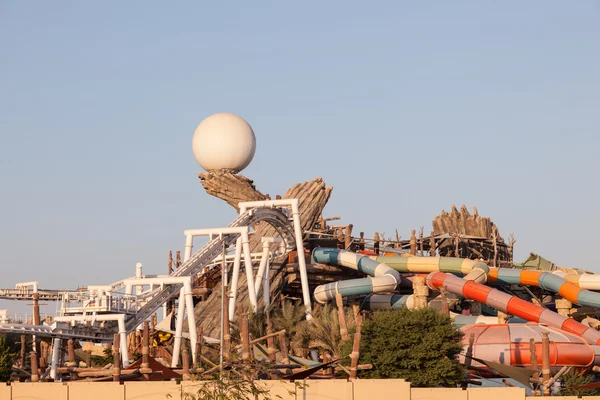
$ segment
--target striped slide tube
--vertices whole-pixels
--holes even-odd
[[[468,280],[472,280],[478,283],[485,283],[490,269],[486,264],[478,261],[468,259],[449,257],[428,257],[412,256],[408,257],[398,256],[372,256],[371,258],[378,262],[386,264],[395,270],[402,273],[421,273],[444,272],[462,275]]]
[[[572,273],[558,270],[552,272],[553,275],[557,275],[570,282],[578,286],[583,289],[588,290],[600,290],[600,275],[593,274],[587,273],[582,274]]]
[[[600,293],[598,293],[583,289],[577,285],[565,279],[557,274],[536,270],[511,269],[507,268],[490,268],[487,283],[501,285],[526,285],[538,287],[558,294],[562,297],[576,304],[597,308],[600,308]]]
[[[313,251],[312,256],[315,262],[342,266],[357,270],[366,274],[374,278],[364,278],[341,281],[334,282],[319,286],[315,289],[314,294],[316,300],[321,303],[325,303],[330,300],[335,298],[337,292],[343,296],[360,295],[364,295],[375,293],[389,292],[395,290],[402,279],[401,275],[396,271],[385,264],[372,260],[366,256],[343,250],[323,248],[318,248]]]
[[[600,345],[600,332],[590,327],[534,304],[492,288],[472,281],[467,281],[450,274],[438,272],[428,274],[427,283],[431,289],[438,290],[443,286],[450,292],[487,305],[508,314],[516,316],[532,322],[541,323],[575,334],[583,338],[593,345]]]

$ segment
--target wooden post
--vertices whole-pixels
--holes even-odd
[[[38,366],[37,355],[35,351],[32,351],[30,354],[31,374],[31,381],[34,382],[38,382],[39,380],[39,375]]]
[[[191,379],[190,375],[189,358],[189,353],[186,347],[182,350],[182,356],[183,380],[189,380]]]
[[[436,255],[436,244],[435,235],[434,231],[431,231],[430,236],[430,249],[429,254],[432,258],[433,257]]]
[[[353,242],[351,234],[352,234],[353,225],[351,224],[350,224],[346,226],[344,241],[345,241],[345,248],[346,250],[350,250]]]
[[[377,232],[375,232],[374,237],[374,243],[373,248],[374,246],[374,251],[378,256],[380,253],[380,249],[379,251],[380,245],[380,240],[379,233]]]
[[[145,320],[143,323],[142,349],[142,361],[140,371],[146,374],[151,373],[151,371],[147,371],[150,369],[149,356],[149,321]],[[179,305],[182,306],[184,305]]]
[[[360,232],[359,234],[360,238],[359,241],[360,245],[360,249],[363,250],[364,250],[365,239],[364,238],[364,232]]]
[[[196,363],[199,364],[193,367],[198,367],[199,365],[202,346],[203,340],[203,328],[200,324],[197,328],[197,339],[195,349],[194,348]]]
[[[416,239],[416,230],[411,230],[410,245],[410,255],[414,256],[415,254],[416,256],[416,244],[417,246]]]
[[[555,304],[557,311],[557,313],[564,316],[569,317],[572,304],[569,300],[563,298],[559,298],[555,300]]]
[[[465,361],[466,373],[469,374],[469,369],[471,365],[472,361],[471,356],[472,358],[473,352],[473,347],[475,338],[475,334],[471,333],[469,337],[468,347],[466,352]],[[465,381],[462,385],[462,389],[466,389],[468,385],[466,378]]]
[[[116,333],[115,335],[114,333],[113,344],[113,357],[114,361],[113,366],[113,381],[115,382],[119,382],[120,380],[120,338],[118,333]]]
[[[494,252],[493,259],[493,267],[497,267],[498,250],[497,243],[498,237],[498,233],[497,228],[493,225],[492,232],[493,248]]]
[[[538,364],[538,360],[536,352],[536,346],[535,341],[532,337],[529,342],[530,344],[530,359],[531,369],[536,371],[536,372],[532,377],[533,379],[538,380],[539,378]]]
[[[175,267],[178,268],[182,265],[180,264],[182,264],[180,251],[176,251],[176,262]]]
[[[26,362],[26,352],[25,348],[26,342],[26,335],[21,335],[20,338],[20,342],[21,346],[20,351],[20,364],[21,368],[25,368]]]
[[[48,345],[46,342],[42,341],[40,343],[40,348],[41,354],[39,362],[40,369],[45,370],[47,365],[48,349]]]
[[[91,368],[91,352],[90,350],[86,350],[84,353],[85,355],[85,363],[87,368]]]
[[[542,332],[542,369],[543,391],[543,396],[550,396],[550,388],[546,384],[550,379],[550,349],[549,336],[548,332]]]
[[[281,331],[279,334],[279,342],[282,360],[282,363],[287,364],[289,363],[288,353],[288,349],[285,332]]]
[[[240,331],[242,346],[242,358],[243,362],[249,361],[250,357],[250,351],[249,326],[248,315],[242,312],[241,303],[238,309],[240,315],[239,319],[240,323]]]
[[[447,291],[445,287],[441,287],[440,290],[441,301],[442,303],[441,313],[446,316],[449,316],[449,306],[447,298]]]
[[[425,279],[419,276],[413,277],[413,292],[415,301],[414,305],[416,310],[417,309],[427,308],[427,298],[429,293],[429,289],[427,285],[425,285]]]
[[[419,241],[420,255],[423,256],[424,256],[423,239],[424,227],[421,227],[419,233]]]
[[[229,311],[228,302],[229,296],[222,296],[223,306],[223,355],[225,360],[229,361],[231,357],[230,353],[231,349],[231,338],[230,327],[229,314],[228,309]]]
[[[351,361],[350,378],[355,379],[357,374],[357,369],[360,353],[361,330],[362,324],[362,315],[359,313],[356,318],[356,331],[353,344],[352,352],[350,355]]]
[[[343,307],[343,300],[341,294],[337,293],[336,294],[336,303],[338,311],[338,317],[340,329],[340,334],[343,341],[347,340],[349,339],[346,321],[345,319],[345,315]]]
[[[269,357],[270,361],[274,363],[276,360],[276,351],[274,343],[274,337],[272,336],[268,336],[267,340],[267,350]],[[269,310],[266,314],[267,324],[267,333],[268,335],[272,335],[273,334],[273,330],[272,323]]]
[[[77,366],[76,363],[74,348],[74,343],[72,339],[70,339],[67,341],[67,345],[69,362],[69,363],[65,365],[69,366]]]

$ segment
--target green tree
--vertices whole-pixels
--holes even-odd
[[[313,317],[310,321],[304,320],[297,325],[296,332],[291,342],[291,347],[296,352],[303,348],[306,350],[315,349],[322,353],[327,353],[335,359],[341,358],[343,353],[343,343],[340,331],[340,327],[337,308],[327,304],[324,306],[316,306],[313,313]],[[355,320],[352,314],[352,310],[346,309],[345,314],[346,325],[349,330],[355,327]]]
[[[595,377],[593,373],[583,374],[581,370],[573,369],[568,372],[562,376],[561,381],[561,385],[560,396],[597,396],[600,390],[596,389],[570,389],[571,387],[575,387],[585,385],[591,383]]]
[[[11,350],[10,345],[7,340],[6,336],[0,336],[0,382],[9,382],[12,372],[13,361],[15,354]]]
[[[451,319],[430,308],[411,311],[407,309],[374,312],[369,320],[365,321],[362,328],[360,352],[360,362],[374,365],[372,370],[363,372],[360,376],[372,378],[401,378],[411,382],[412,387],[454,387],[465,380],[465,369],[457,362],[457,356],[462,350],[462,334],[452,323]]]

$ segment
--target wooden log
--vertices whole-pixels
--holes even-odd
[[[356,317],[356,332],[354,336],[354,340],[353,345],[352,352],[350,355],[351,361],[350,378],[355,379],[357,374],[357,369],[360,353],[361,330],[362,322],[362,315],[359,313]]]
[[[468,372],[470,365],[471,367],[473,353],[473,349],[475,338],[475,334],[471,333],[469,337],[468,347],[466,352],[465,361],[465,367]],[[468,383],[467,385],[466,379],[465,381],[462,385],[463,390],[467,388]]]
[[[435,235],[434,231],[431,231],[430,236],[430,249],[429,254],[432,258],[433,257],[436,255],[436,244]]]
[[[240,331],[242,346],[242,358],[243,362],[248,362],[250,358],[250,344],[249,329],[249,325],[248,314],[244,313],[240,303],[239,309],[238,307],[240,326]]]
[[[538,361],[536,352],[536,348],[535,341],[533,338],[530,338],[529,345],[530,343],[530,359],[531,369],[537,371],[533,374],[532,378],[537,380],[538,378],[539,380]]]
[[[20,366],[21,368],[25,368],[26,362],[26,335],[20,335]]]
[[[69,339],[67,342],[68,357],[69,361],[66,366],[75,366],[77,365],[75,357],[74,347],[74,343],[72,339]]]
[[[419,233],[419,241],[420,255],[423,256],[424,256],[424,252],[423,235],[424,227],[421,227]]]
[[[31,375],[31,381],[34,382],[38,382],[39,380],[39,373],[38,368],[37,353],[33,350],[30,354]]]
[[[549,336],[548,332],[542,332],[542,379],[544,383],[548,382],[551,376],[550,373],[550,347]],[[544,384],[543,388],[543,392],[544,396],[550,396],[550,388]]]
[[[197,337],[195,349],[194,348],[196,363],[199,365],[200,356],[202,347],[203,339],[203,329],[201,324],[197,328]]]
[[[191,379],[189,362],[189,353],[187,349],[188,348],[184,348],[182,352],[183,379],[184,380],[189,380]]]
[[[40,344],[41,356],[39,362],[40,369],[45,370],[47,366],[48,349],[48,345],[46,342],[42,341]]]
[[[415,254],[416,256],[416,244],[417,246],[416,238],[415,233],[416,235],[416,230],[411,230],[410,245],[410,254],[414,256]]]
[[[120,341],[119,334],[114,334],[113,345],[113,356],[114,360],[113,373],[113,381],[118,382],[120,381],[121,370],[120,369]]]
[[[351,235],[352,233],[353,226],[352,224],[348,224],[345,230],[344,240],[345,248],[346,250],[350,250],[353,242],[353,239]]]
[[[274,342],[274,338],[279,336],[279,332],[273,333],[273,329],[270,314],[270,310],[266,312],[267,326],[267,350],[269,358],[271,362],[276,362],[276,351]]]
[[[343,299],[341,295],[342,294],[336,293],[336,303],[338,311],[338,317],[340,328],[340,334],[343,341],[345,341],[349,339],[349,338],[343,305]]]
[[[87,350],[83,353],[85,354],[85,360],[86,368],[91,368],[91,350]]]
[[[289,363],[288,352],[288,348],[286,339],[286,335],[284,331],[280,331],[279,334],[279,342],[282,359],[282,363],[287,364],[285,363]]]

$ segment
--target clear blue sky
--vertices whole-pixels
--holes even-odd
[[[355,225],[355,231],[392,233],[396,227],[406,239],[411,228],[430,227],[430,219],[453,204],[477,205],[481,215],[492,216],[504,237],[515,232],[517,260],[534,251],[562,265],[600,271],[597,265],[600,127],[600,3],[544,1],[520,2],[239,2],[157,2],[7,1],[0,1],[0,179],[0,253],[1,287],[12,287],[16,281],[38,279],[43,287],[64,287],[109,282],[133,274],[135,262],[142,261],[147,273],[165,272],[168,250],[183,249],[183,229],[227,225],[235,214],[228,205],[205,194],[195,174],[200,170],[191,153],[191,138],[196,125],[210,113],[227,111],[239,114],[251,124],[258,138],[255,161],[244,171],[264,193],[281,194],[293,183],[321,176],[335,188],[327,212]]]

